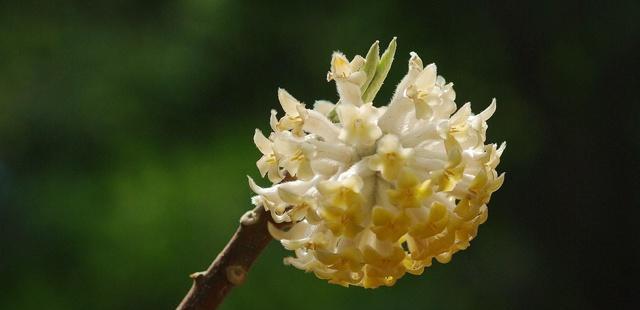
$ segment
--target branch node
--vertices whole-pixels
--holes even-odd
[[[204,271],[200,271],[202,272],[196,272],[189,275],[190,278],[194,280],[198,280],[197,279],[202,277],[205,276],[206,272]]]
[[[244,226],[249,226],[254,224],[259,220],[260,216],[255,210],[246,211],[248,212],[244,213],[240,219],[240,224]]]
[[[242,266],[236,265],[231,265],[233,266],[228,266],[226,269],[226,276],[229,282],[233,284],[234,285],[240,285],[245,281],[246,277],[246,271]]]

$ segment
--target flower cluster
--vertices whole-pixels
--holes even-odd
[[[271,132],[267,138],[259,129],[255,131],[254,141],[263,156],[256,162],[261,174],[275,184],[264,189],[249,178],[250,187],[257,195],[251,199],[254,204],[265,208],[277,223],[290,222],[290,229],[282,230],[270,225],[270,234],[296,255],[284,259],[286,263],[340,285],[354,285],[373,288],[383,285],[390,286],[406,273],[421,274],[434,258],[441,263],[447,263],[453,254],[468,247],[479,227],[487,218],[487,205],[493,192],[501,186],[505,174],[497,175],[496,168],[506,145],[485,144],[486,122],[496,109],[495,100],[481,113],[474,115],[468,103],[457,109],[453,85],[437,74],[435,63],[424,66],[417,54],[411,53],[406,76],[400,82],[388,106],[375,106],[372,102],[387,74],[394,56],[396,44],[395,37],[381,57],[378,42],[374,43],[365,57],[355,56],[350,62],[342,53],[334,52],[327,79],[336,83],[339,99],[336,104],[317,100],[311,110],[283,89],[278,89],[278,98],[286,115],[279,118],[276,111],[271,112]]]

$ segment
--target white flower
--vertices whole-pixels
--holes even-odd
[[[270,181],[276,183],[282,180],[283,178],[279,168],[279,160],[278,156],[275,151],[272,142],[264,136],[260,130],[256,129],[254,136],[254,142],[263,155],[257,162],[257,166],[262,176],[268,175]]]
[[[275,147],[282,155],[283,160],[281,162],[282,167],[291,175],[295,175],[298,179],[305,180],[310,179],[315,175],[311,167],[311,160],[315,157],[313,144],[305,143],[305,140],[297,140],[290,136],[284,133],[289,133],[285,131],[281,135],[277,135],[274,144]]]
[[[434,115],[437,117],[447,116],[455,110],[455,92],[453,89],[453,83],[445,84],[444,78],[437,75],[437,70],[436,65],[432,63],[422,70],[411,85],[405,91],[405,96],[411,99],[415,105],[415,111],[416,117],[420,119],[432,118],[434,111],[442,113],[444,115]]]
[[[297,136],[303,136],[304,134],[303,130],[302,130],[307,113],[304,105],[302,104],[287,92],[283,89],[278,89],[278,96],[280,104],[285,112],[285,116],[278,121],[276,117],[276,112],[272,109],[271,125],[273,130],[281,131],[286,130],[291,130],[292,133]]]
[[[342,101],[349,104],[359,106],[364,103],[361,98],[360,87],[365,81],[366,77],[363,71],[359,71],[365,61],[362,57],[358,56],[355,57],[352,62],[349,62],[347,58],[341,52],[334,52],[331,63],[331,70],[327,76],[327,81],[335,80],[339,96]]]
[[[487,218],[487,203],[505,179],[495,171],[506,145],[485,144],[487,121],[496,110],[495,99],[481,114],[473,115],[469,102],[456,111],[455,94],[452,83],[446,83],[443,77],[438,76],[435,63],[425,67],[416,53],[411,53],[407,75],[402,79],[388,105],[377,107],[372,102],[384,80],[394,57],[395,39],[380,57],[378,42],[374,43],[365,58],[358,56],[349,61],[343,53],[333,53],[328,80],[336,82],[339,98],[336,104],[318,100],[310,110],[283,89],[277,93],[285,114],[280,120],[272,110],[270,123],[273,131],[267,139],[258,129],[253,139],[263,155],[257,164],[262,176],[267,175],[274,185],[264,188],[258,186],[250,179],[250,186],[257,195],[252,198],[254,204],[262,206],[270,212],[275,222],[292,222],[291,228],[284,232],[271,225],[269,231],[295,256],[286,258],[284,262],[336,284],[375,287],[393,284],[406,273],[419,274],[435,259],[446,264],[455,252],[466,248],[477,233],[478,228]],[[295,180],[280,184],[286,175]]]
[[[372,146],[382,134],[381,130],[377,125],[377,109],[370,103],[358,107],[348,104],[343,104],[337,107],[337,111],[342,125],[339,136],[339,139],[349,145],[360,146]]]

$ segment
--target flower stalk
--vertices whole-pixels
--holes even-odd
[[[206,271],[198,272],[189,275],[193,280],[193,285],[177,308],[181,310],[193,310],[216,309],[222,302],[233,287],[240,285],[245,281],[248,272],[257,258],[272,239],[267,228],[271,218],[267,212],[260,206],[244,214],[240,220],[240,225],[225,247],[214,260]]]

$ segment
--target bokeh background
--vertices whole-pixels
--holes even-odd
[[[376,38],[385,44],[395,35],[399,43],[395,64],[377,100],[389,98],[395,83],[405,72],[409,51],[418,51],[425,63],[436,62],[440,73],[455,83],[459,104],[472,100],[475,112],[483,109],[497,96],[499,109],[489,123],[489,142],[509,141],[499,170],[507,172],[506,183],[490,202],[490,217],[468,250],[458,253],[448,265],[435,264],[420,277],[406,276],[395,287],[370,290],[334,286],[281,263],[287,253],[274,241],[256,264],[245,284],[230,294],[222,309],[587,309],[633,303],[638,287],[625,282],[637,269],[638,173],[640,127],[637,72],[640,46],[640,5],[636,0],[613,3],[541,1],[439,2],[371,1],[348,3],[187,0],[183,1],[1,1],[0,6],[0,309],[166,309],[175,307],[192,284],[186,275],[206,268],[234,231],[240,215],[250,207],[246,175],[259,177],[254,163],[260,155],[251,142],[254,128],[268,129],[269,110],[278,107],[276,88],[283,87],[305,102],[336,98],[334,84],[325,82],[331,51],[340,50],[351,56],[364,53]]]

